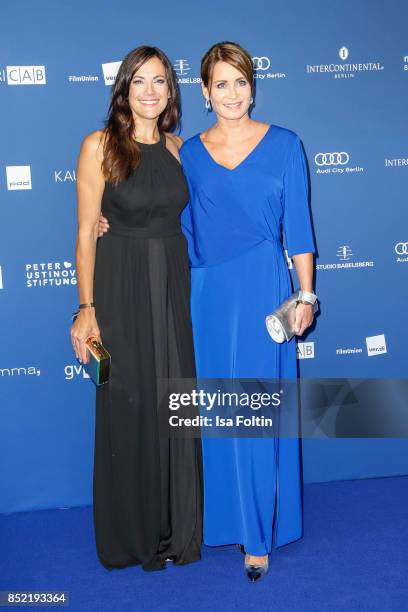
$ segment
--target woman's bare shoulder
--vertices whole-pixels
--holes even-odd
[[[95,155],[99,158],[103,159],[103,151],[106,135],[106,130],[104,129],[102,130],[97,130],[87,135],[83,140],[81,144],[81,151],[91,155]]]
[[[166,132],[165,131],[165,135],[168,140],[176,146],[178,150],[180,149],[183,143],[183,141],[181,137],[172,133]]]

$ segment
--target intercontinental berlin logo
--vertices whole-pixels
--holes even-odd
[[[361,173],[365,171],[365,169],[358,165],[355,166],[349,165],[350,157],[349,153],[344,151],[338,152],[331,152],[317,153],[314,158],[315,165],[317,166],[316,173],[317,175],[322,174],[350,174]]]
[[[76,271],[71,262],[67,261],[61,262],[53,262],[27,263],[25,267],[26,277],[27,288],[70,286],[77,284]]]
[[[395,244],[394,250],[397,256],[396,261],[400,263],[404,262],[408,262],[408,242],[399,242]]]
[[[338,261],[330,263],[319,264],[315,265],[317,270],[338,270],[342,269],[365,268],[374,267],[374,261],[355,261],[353,253],[351,247],[348,245],[340,245],[337,250],[337,255]]]
[[[323,64],[307,64],[306,71],[309,74],[327,74],[331,75],[335,78],[353,78],[360,72],[375,72],[382,71],[384,67],[382,63],[378,61],[350,62],[347,61],[350,54],[348,47],[342,46],[338,52],[338,56],[342,62],[335,62]]]

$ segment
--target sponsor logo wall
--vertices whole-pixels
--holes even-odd
[[[293,129],[301,137],[308,160],[312,210],[317,247],[315,288],[321,305],[313,329],[297,340],[297,364],[303,377],[406,377],[405,349],[408,339],[404,310],[407,302],[408,225],[408,129],[406,95],[408,68],[408,44],[390,36],[378,39],[379,28],[392,32],[408,19],[408,4],[397,13],[378,0],[373,0],[370,20],[348,0],[343,0],[342,11],[350,20],[333,21],[333,12],[296,0],[294,4],[276,7],[254,0],[249,13],[243,5],[228,2],[217,4],[217,33],[227,23],[226,35],[247,47],[253,59],[256,93],[252,118]],[[52,0],[45,0],[40,22],[35,9],[16,0],[15,10],[24,9],[25,21],[5,36],[0,76],[0,87],[7,113],[3,116],[0,150],[0,215],[0,286],[2,341],[0,345],[0,391],[11,431],[23,420],[32,431],[32,442],[16,443],[13,452],[39,454],[33,443],[39,440],[43,451],[37,470],[56,465],[55,479],[62,459],[55,459],[45,437],[44,422],[49,436],[61,435],[62,427],[75,448],[78,431],[87,432],[94,416],[94,387],[72,352],[69,335],[71,316],[78,303],[75,258],[76,216],[76,163],[83,136],[104,126],[110,93],[123,57],[135,46],[150,42],[168,53],[179,85],[183,107],[182,134],[185,139],[213,124],[214,114],[206,111],[201,93],[200,58],[215,41],[213,12],[198,4],[193,17],[190,5],[183,1],[171,29],[156,17],[162,5],[142,7],[123,0],[120,15],[112,4],[101,11],[97,0],[92,0],[80,21],[74,9],[57,20]],[[23,501],[10,495],[1,509],[30,508],[30,475],[17,474],[15,480],[23,479]],[[310,467],[306,479],[328,479],[339,470],[328,459],[324,478]],[[281,24],[294,19],[307,38],[283,33]],[[82,482],[70,503],[89,503]],[[44,492],[42,508],[63,503]],[[295,288],[298,284],[295,265],[284,251]],[[142,35],[137,28],[141,10],[145,11]],[[91,457],[93,436],[82,443]],[[343,477],[357,473],[350,465],[344,467]],[[368,464],[361,464],[360,476],[368,475]],[[322,26],[332,34],[322,39]],[[109,32],[101,42],[100,31]]]

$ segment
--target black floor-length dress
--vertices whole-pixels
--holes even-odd
[[[199,560],[202,537],[202,460],[200,439],[171,439],[159,435],[157,402],[157,378],[194,378],[195,372],[189,298],[190,284],[187,243],[181,231],[179,214],[188,201],[188,191],[180,164],[165,146],[165,136],[161,133],[160,142],[150,145],[139,143],[142,155],[140,165],[130,177],[116,186],[106,183],[102,201],[102,213],[109,219],[110,229],[97,243],[94,282],[94,303],[103,343],[112,356],[110,382],[97,388],[93,494],[96,547],[100,561],[107,568],[119,568],[139,564],[146,570],[162,569],[169,557],[178,565]]]

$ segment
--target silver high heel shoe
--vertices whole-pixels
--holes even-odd
[[[269,557],[267,557],[266,563],[261,565],[254,565],[247,563],[245,556],[245,571],[248,578],[251,582],[255,582],[259,580],[266,575],[269,569]]]

